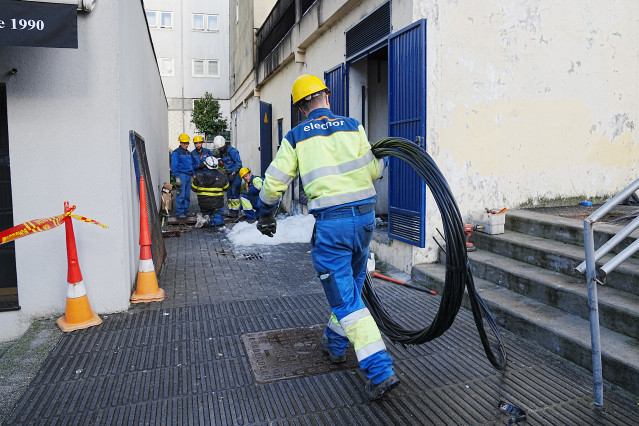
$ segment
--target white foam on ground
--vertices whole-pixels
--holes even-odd
[[[240,222],[234,225],[232,229],[228,231],[227,236],[230,242],[236,245],[246,246],[257,245],[275,245],[287,243],[310,243],[315,220],[312,215],[300,215],[287,216],[281,215],[276,217],[277,225],[277,229],[274,237],[269,237],[260,233],[257,229],[255,223]]]

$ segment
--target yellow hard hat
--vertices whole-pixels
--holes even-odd
[[[186,134],[183,133],[179,135],[178,139],[180,143],[187,143],[190,141],[190,137]]]
[[[309,98],[305,100],[310,100],[310,96],[323,90],[330,91],[321,79],[313,75],[304,74],[298,77],[295,81],[292,88],[293,103],[297,104],[301,99]]]
[[[193,139],[193,143],[203,143],[203,137],[199,135],[195,135]]]
[[[250,169],[246,168],[242,168],[239,170],[239,174],[240,178],[242,178],[248,173],[250,173]]]

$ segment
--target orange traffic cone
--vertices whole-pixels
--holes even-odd
[[[65,219],[66,241],[68,262],[68,282],[65,315],[57,319],[57,324],[63,332],[68,332],[101,324],[102,320],[99,316],[92,311],[89,302],[79,266],[76,246],[71,217],[67,216]],[[69,211],[69,202],[64,202],[65,213]]]
[[[137,283],[136,290],[130,299],[131,303],[141,303],[157,301],[163,301],[165,296],[164,290],[159,288],[152,258],[151,247],[151,242],[148,219],[144,181],[144,179],[141,175],[140,180],[140,237],[139,242],[140,246],[140,260],[137,278]]]

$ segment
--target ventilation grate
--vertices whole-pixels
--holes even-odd
[[[391,11],[390,2],[386,2],[367,16],[354,26],[346,31],[346,56],[347,60],[375,44],[377,42],[387,37],[391,32]]]

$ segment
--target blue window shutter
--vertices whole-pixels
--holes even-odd
[[[426,114],[426,20],[420,20],[389,36],[388,54],[389,72],[389,135],[400,137],[413,141],[425,150]],[[395,157],[390,157],[389,174],[389,237],[420,247],[425,247],[425,184],[413,169],[405,162]]]
[[[346,116],[345,93],[345,64],[341,64],[323,73],[324,77],[325,83],[331,92],[329,99],[331,110],[336,115]]]

